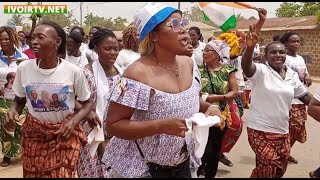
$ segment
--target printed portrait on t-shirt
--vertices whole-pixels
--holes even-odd
[[[3,92],[2,96],[6,99],[13,99],[14,97],[14,93],[12,89],[13,83],[15,79],[16,73],[14,72],[9,72],[6,76],[6,82],[3,87],[3,91],[2,94]]]
[[[34,111],[37,112],[49,112],[53,111],[57,112],[60,111],[69,110],[69,106],[67,105],[66,101],[68,101],[69,93],[69,87],[62,84],[56,83],[42,83],[37,84],[33,83],[34,84],[27,85],[26,88],[26,92],[30,101]]]

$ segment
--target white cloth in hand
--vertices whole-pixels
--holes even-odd
[[[191,117],[187,119],[186,120],[186,124],[189,130],[186,134],[187,135],[193,135],[193,137],[195,141],[195,155],[199,158],[201,158],[203,156],[208,139],[209,132],[209,128],[220,123],[220,117],[218,116],[210,116],[206,117],[205,114],[201,113],[196,113]],[[192,127],[192,122],[196,122],[197,124],[197,126]]]

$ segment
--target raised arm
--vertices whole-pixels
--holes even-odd
[[[243,71],[243,72],[246,77],[252,77],[256,70],[256,67],[254,63],[253,62],[253,56],[254,48],[256,44],[258,41],[258,35],[256,34],[256,30],[255,25],[250,25],[249,27],[249,31],[246,35],[246,45],[247,47],[242,57],[241,64]]]
[[[256,8],[256,9],[258,12],[259,16],[259,20],[256,24],[256,31],[255,31],[258,36],[260,32],[260,31],[262,28],[265,21],[267,17],[267,10],[263,8]]]

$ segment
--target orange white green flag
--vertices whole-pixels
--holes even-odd
[[[219,26],[222,31],[225,32],[229,31],[231,29],[236,28],[237,22],[236,17],[234,12],[234,8],[243,9],[255,9],[255,7],[249,4],[240,2],[198,2],[198,4],[199,8],[203,11],[205,18],[205,20],[209,20],[211,21],[218,26]]]

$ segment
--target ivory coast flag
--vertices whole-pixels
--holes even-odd
[[[234,8],[245,9],[252,9],[256,8],[249,4],[240,2],[198,2],[198,4],[199,8],[203,11],[205,18],[205,20],[209,20],[213,22],[215,24],[220,27],[223,32],[227,32],[227,31],[236,27],[237,23],[236,17],[234,12]]]

